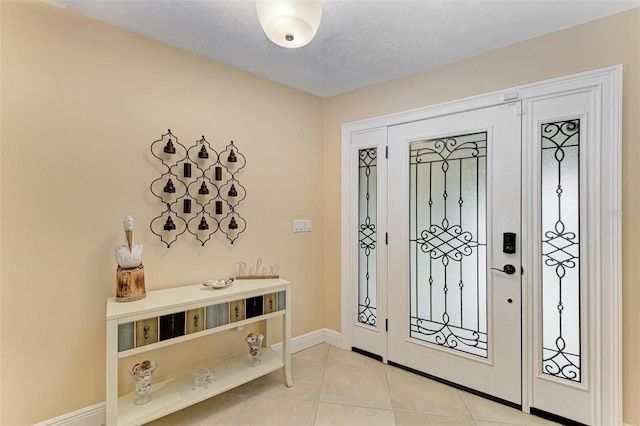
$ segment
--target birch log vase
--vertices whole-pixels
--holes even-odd
[[[124,268],[118,267],[117,272],[117,280],[116,301],[125,302],[139,300],[146,297],[144,271],[144,266],[141,264],[134,268]]]

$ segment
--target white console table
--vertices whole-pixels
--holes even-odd
[[[283,369],[286,386],[292,386],[291,367],[291,283],[281,279],[253,279],[249,280],[237,280],[232,286],[222,289],[213,289],[200,284],[148,292],[146,298],[132,302],[116,302],[114,297],[107,299],[106,368],[106,425],[139,425],[187,407],[279,369]],[[248,366],[248,352],[227,360],[204,366],[214,370],[217,382],[194,390],[189,375],[171,378],[160,382],[152,381],[151,401],[143,405],[134,405],[136,395],[132,392],[118,397],[118,359],[205,336],[262,320],[267,320],[266,347],[262,349],[261,364],[253,367]],[[283,316],[283,343],[281,356],[269,347],[269,325],[271,318]]]

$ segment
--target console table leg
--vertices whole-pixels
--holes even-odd
[[[118,325],[117,320],[109,320],[107,323],[107,329],[106,333],[107,341],[106,368],[106,426],[117,425],[118,409],[118,382]]]
[[[283,320],[283,357],[284,369],[283,368],[285,383],[288,387],[293,386],[291,371],[291,289],[288,287],[285,294],[286,308]]]

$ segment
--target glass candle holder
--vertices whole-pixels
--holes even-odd
[[[130,371],[130,373],[135,383],[135,388],[134,393],[138,396],[134,401],[134,405],[142,405],[148,403],[151,399],[150,388],[151,390],[151,380],[153,372],[157,369],[157,364],[155,362],[146,360],[141,363],[135,364]]]
[[[260,358],[261,354],[261,347],[264,337],[262,334],[251,333],[247,336],[246,341],[249,347],[249,365],[252,367],[259,365],[261,362]]]

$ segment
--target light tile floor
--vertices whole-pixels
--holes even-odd
[[[361,355],[326,344],[321,344],[292,355],[292,371],[294,387],[286,388],[281,370],[275,372],[203,402],[150,423],[155,426],[170,425],[306,426],[361,425],[371,426],[458,425],[480,426],[531,425],[555,425],[550,422],[505,406],[382,363]]]

